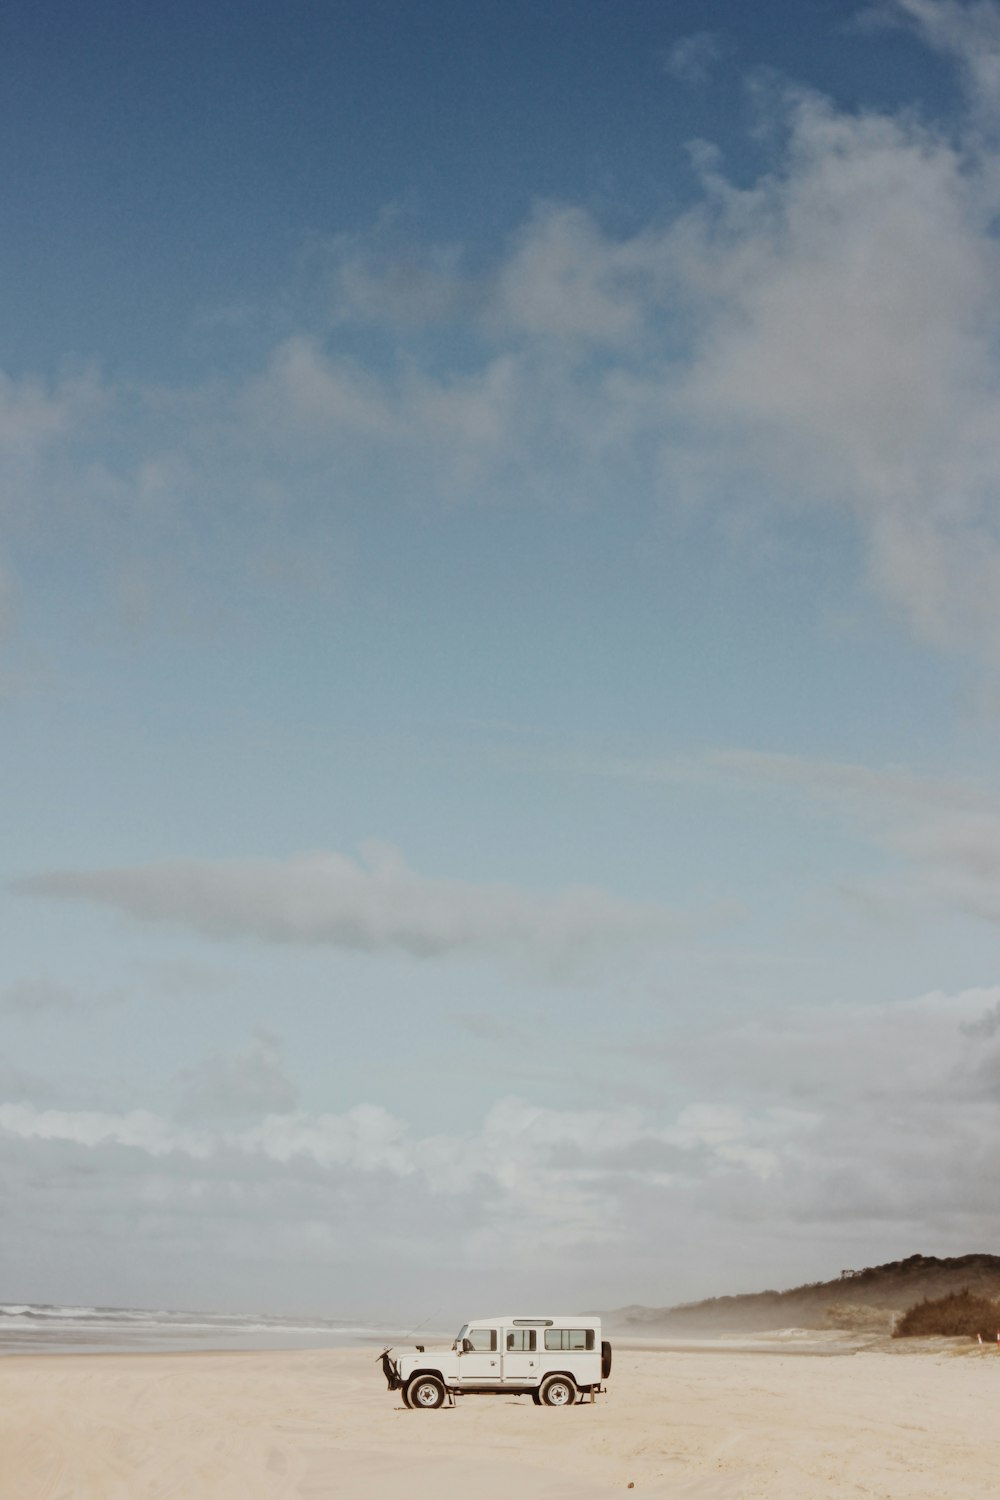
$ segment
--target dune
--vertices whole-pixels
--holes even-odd
[[[556,1411],[513,1396],[465,1397],[442,1411],[410,1411],[386,1388],[371,1350],[228,1353],[11,1356],[0,1361],[0,1495],[10,1500],[290,1500],[470,1497],[485,1500],[601,1500],[611,1496],[697,1497],[701,1500],[823,1500],[864,1494],[902,1500],[978,1500],[997,1488],[992,1434],[1000,1396],[1000,1354],[995,1349],[959,1356],[955,1345],[935,1344],[914,1352],[867,1351],[843,1357],[620,1349],[607,1394],[594,1403]]]

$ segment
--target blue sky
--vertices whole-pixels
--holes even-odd
[[[0,707],[5,778],[0,1151],[7,1208],[3,1279],[15,1299],[456,1317],[495,1299],[611,1306],[786,1284],[899,1255],[991,1248],[1000,1031],[1000,788],[996,771],[1000,610],[998,297],[1000,7],[946,0],[853,4],[448,4],[178,5],[156,16],[122,6],[7,7],[0,42],[5,228],[0,240]]]

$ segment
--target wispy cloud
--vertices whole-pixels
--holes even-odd
[[[820,816],[848,817],[859,836],[890,854],[896,867],[879,879],[853,883],[849,889],[875,906],[913,916],[928,912],[957,911],[992,922],[1000,922],[1000,796],[986,785],[960,779],[925,775],[905,766],[878,767],[777,752],[731,748],[663,758],[567,753],[526,757],[546,767],[574,774],[665,786],[730,782],[750,787],[765,784],[813,806]]]
[[[716,769],[785,786],[834,811],[850,813],[863,832],[902,860],[902,872],[857,888],[862,895],[868,892],[886,905],[919,910],[956,910],[993,922],[1000,922],[1000,798],[985,788],[961,781],[919,776],[906,768],[875,769],[860,765],[810,760],[802,757],[731,751],[710,757]]]
[[[297,1090],[287,1071],[282,1038],[259,1026],[249,1043],[234,1055],[217,1053],[195,1067],[183,1070],[174,1082],[180,1096],[175,1115],[186,1120],[258,1118],[262,1115],[289,1112],[297,1106]]]
[[[0,1013],[27,1018],[43,1015],[85,1013],[123,1003],[125,996],[119,992],[106,992],[88,995],[68,986],[45,979],[31,979],[11,982],[0,989]]]
[[[50,872],[19,881],[15,888],[24,894],[96,902],[144,922],[175,923],[217,939],[252,938],[275,943],[316,944],[372,952],[404,952],[416,958],[440,958],[451,954],[494,955],[541,964],[552,970],[572,970],[603,954],[674,943],[690,929],[690,918],[653,903],[628,901],[599,889],[583,887],[533,892],[502,884],[480,884],[418,874],[390,846],[367,844],[360,862],[338,853],[302,855],[283,860],[197,861],[107,870]]]
[[[107,391],[96,370],[89,369],[73,374],[66,374],[51,382],[30,376],[15,379],[0,370],[0,462],[5,465],[29,462],[37,458],[53,442],[70,434],[101,413],[107,402]]]
[[[701,84],[707,81],[716,65],[725,54],[725,40],[719,32],[703,30],[678,39],[663,55],[663,65],[666,72],[672,77],[689,84]]]

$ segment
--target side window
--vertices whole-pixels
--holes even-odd
[[[594,1329],[548,1329],[545,1333],[545,1349],[550,1350],[594,1350]]]
[[[528,1352],[534,1352],[536,1348],[536,1334],[534,1329],[516,1329],[507,1333],[506,1340],[506,1347],[507,1351]]]
[[[495,1329],[479,1328],[470,1328],[466,1336],[471,1343],[474,1350],[484,1352],[492,1352],[497,1350],[497,1333]]]

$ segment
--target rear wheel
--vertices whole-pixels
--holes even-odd
[[[602,1378],[606,1380],[610,1376],[612,1365],[612,1347],[609,1341],[603,1341],[601,1346],[602,1354]]]
[[[444,1388],[442,1383],[437,1377],[429,1375],[418,1375],[410,1382],[406,1390],[407,1404],[414,1409],[434,1409],[440,1407],[444,1400]]]
[[[546,1378],[541,1385],[539,1392],[540,1402],[548,1406],[562,1407],[574,1404],[577,1396],[577,1388],[570,1377],[563,1375],[553,1375]]]

